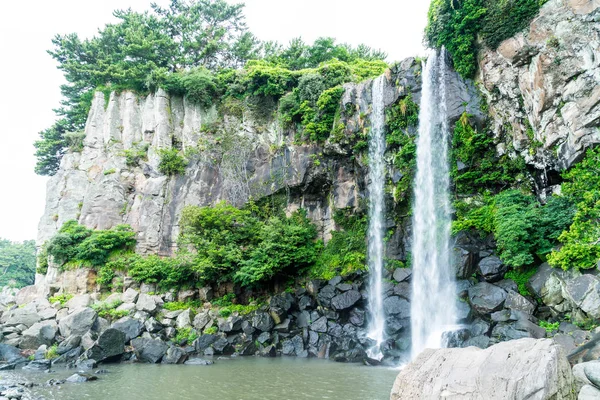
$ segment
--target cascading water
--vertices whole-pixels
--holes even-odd
[[[443,348],[443,332],[452,330],[456,323],[456,293],[450,256],[450,241],[451,209],[449,197],[449,170],[448,151],[449,131],[446,106],[446,72],[445,50],[438,53],[432,53],[424,66],[422,95],[420,109],[417,148],[417,169],[415,181],[413,211],[412,276],[411,325],[413,359],[425,348]]]
[[[368,262],[370,274],[369,306],[370,324],[368,336],[376,343],[367,351],[370,358],[379,360],[383,357],[380,347],[384,340],[384,319],[382,285],[383,255],[384,251],[383,244],[385,207],[384,200],[384,183],[385,179],[384,156],[386,146],[384,129],[385,125],[384,102],[383,93],[385,76],[381,76],[373,82],[372,91],[372,101],[371,128],[369,138],[369,221],[368,236]]]

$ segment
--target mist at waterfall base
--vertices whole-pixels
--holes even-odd
[[[423,82],[419,118],[419,127],[417,141],[417,169],[414,184],[411,261],[412,266],[411,335],[411,360],[426,348],[439,348],[445,346],[444,333],[457,329],[456,304],[456,293],[450,254],[451,208],[449,194],[450,181],[448,152],[449,130],[446,106],[446,85],[447,67],[445,50],[432,52],[423,66]],[[385,128],[384,75],[373,81],[372,98],[371,129],[369,139],[369,206],[368,261],[370,274],[369,299],[369,329],[368,336],[374,344],[367,352],[369,358],[380,361],[383,357],[381,346],[385,341],[385,320],[382,283],[384,260],[385,191]]]
[[[424,348],[437,348],[444,347],[444,332],[455,330],[457,325],[456,308],[456,291],[450,253],[451,207],[449,195],[450,182],[448,153],[449,135],[448,116],[446,106],[446,78],[448,73],[445,50],[430,54],[423,70],[423,84],[419,118],[419,128],[417,142],[417,168],[414,187],[411,260],[412,264],[411,335],[411,355],[413,360]]]

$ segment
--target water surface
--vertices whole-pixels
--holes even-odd
[[[75,384],[64,384],[59,387],[33,387],[33,394],[45,399],[75,400],[160,399],[262,400],[294,400],[311,399],[354,400],[387,400],[398,371],[388,368],[339,363],[325,360],[290,358],[265,358],[246,357],[240,358],[215,360],[215,364],[210,366],[178,365],[118,364],[102,366],[110,372],[100,376],[98,381]],[[11,371],[1,375],[1,379],[16,379],[42,383],[51,378],[64,379],[77,371],[58,369],[52,373],[21,371]]]

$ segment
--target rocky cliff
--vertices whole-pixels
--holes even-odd
[[[514,152],[521,154],[527,163],[539,170],[540,180],[538,190],[556,183],[556,172],[569,167],[583,156],[585,149],[600,141],[600,2],[596,0],[551,0],[543,6],[538,17],[531,22],[529,29],[503,42],[496,51],[486,50],[480,54],[479,86],[489,102],[489,111],[499,143],[497,149],[499,153]]]
[[[341,106],[344,111],[339,118],[344,129],[341,136],[321,144],[297,143],[293,129],[284,129],[278,121],[276,105],[265,102],[258,107],[247,102],[236,113],[224,107],[205,110],[181,98],[169,96],[161,91],[144,97],[128,92],[111,94],[109,100],[100,92],[96,93],[88,119],[82,148],[65,154],[58,172],[48,183],[46,207],[39,225],[38,246],[52,237],[65,221],[75,219],[85,226],[96,229],[107,229],[119,224],[130,224],[137,233],[137,251],[144,254],[170,255],[177,244],[179,215],[186,205],[209,206],[223,200],[239,206],[249,199],[259,200],[274,195],[285,196],[288,211],[305,207],[309,217],[319,227],[321,236],[326,240],[334,226],[332,210],[365,207],[368,168],[366,158],[352,150],[352,138],[368,131],[371,96],[371,80],[358,84],[346,84]],[[385,102],[388,107],[410,94],[418,105],[421,88],[421,64],[414,59],[406,59],[386,73]],[[476,90],[453,73],[449,78],[451,93],[447,98],[451,117],[455,120],[467,108],[470,113],[480,115],[479,102]],[[173,176],[162,175],[158,169],[160,150],[174,147],[183,150],[189,162],[184,174]],[[404,229],[398,229],[389,251],[392,258],[404,258],[407,235]],[[127,164],[127,153],[141,150],[145,160],[136,165]],[[47,283],[55,282],[58,271],[51,267],[47,275]],[[400,178],[389,159],[390,182]],[[390,218],[390,226],[397,224]]]

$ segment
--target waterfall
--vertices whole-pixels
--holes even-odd
[[[385,214],[384,191],[385,174],[384,155],[386,146],[385,137],[384,88],[384,76],[379,76],[372,84],[372,101],[371,128],[369,136],[369,216],[368,239],[368,263],[370,274],[369,301],[370,323],[368,337],[372,339],[375,343],[368,353],[369,357],[380,360],[383,356],[380,347],[384,340],[384,320],[382,282],[382,277],[384,253],[383,241]]]
[[[414,187],[412,251],[412,291],[411,314],[412,354],[413,359],[425,348],[443,348],[442,337],[443,332],[451,330],[456,323],[456,294],[453,271],[450,259],[450,221],[451,207],[449,197],[449,168],[448,153],[449,131],[446,106],[446,64],[445,50],[438,53],[432,53],[425,64],[423,71],[423,84],[419,118],[419,126],[417,146],[417,169]]]

